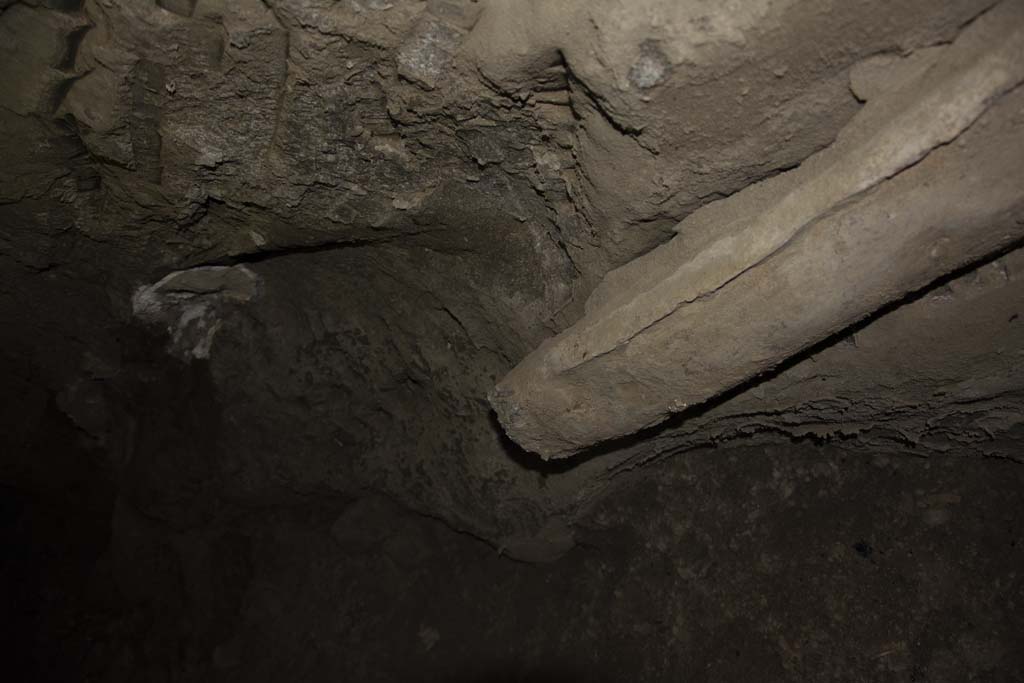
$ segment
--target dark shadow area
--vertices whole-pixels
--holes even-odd
[[[495,669],[478,673],[433,679],[428,679],[433,683],[611,683],[610,679],[604,678],[594,672],[583,673],[570,667],[555,667],[521,675],[509,674],[507,668],[496,667]]]
[[[39,423],[30,430],[28,442],[8,444],[0,487],[0,576],[0,640],[6,654],[4,667],[11,680],[44,682],[82,680],[83,665],[89,656],[89,633],[98,623],[78,618],[82,613],[96,614],[98,606],[88,601],[97,596],[94,591],[98,568],[108,550],[114,486],[100,454],[82,445],[82,433],[57,409],[51,397]]]

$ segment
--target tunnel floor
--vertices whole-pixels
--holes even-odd
[[[49,502],[5,494],[6,585],[11,587],[7,643],[16,643],[26,680],[191,681],[752,681],[1024,681],[1024,594],[1021,528],[1024,524],[1024,467],[1007,461],[880,454],[855,456],[809,442],[789,446],[712,450],[676,457],[644,470],[626,490],[589,511],[575,549],[556,563],[530,564],[511,560],[494,547],[379,497],[305,504],[286,508],[231,511],[203,532],[173,532],[98,502],[73,510],[85,489],[73,485]],[[107,551],[68,553],[68,538],[96,539],[110,513],[115,524],[153,542],[138,542],[131,557],[114,557]]]

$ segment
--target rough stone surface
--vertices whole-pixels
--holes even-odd
[[[584,318],[523,360],[496,388],[491,400],[510,435],[524,447],[545,457],[567,457],[595,444],[632,434],[773,370],[789,358],[946,275],[1006,251],[1024,240],[1024,206],[1021,195],[1024,136],[1018,113],[1024,100],[1015,89],[1024,79],[1024,8],[1006,4],[978,20],[914,79],[900,78],[866,105],[829,148],[808,159],[799,168],[756,185],[691,215],[677,227],[677,238],[608,275],[588,300]]]
[[[445,3],[197,2],[191,6],[113,1],[78,5],[14,4],[0,18],[9,34],[46,30],[56,46],[4,63],[34,88],[9,88],[0,116],[10,151],[3,181],[5,357],[11,366],[32,367],[55,395],[92,377],[95,363],[115,368],[93,393],[106,395],[111,415],[138,404],[128,367],[137,368],[132,293],[174,271],[245,264],[263,283],[258,304],[235,308],[212,337],[208,362],[193,370],[217,391],[207,466],[218,475],[201,490],[265,504],[371,488],[512,548],[604,487],[605,472],[633,456],[629,449],[557,474],[534,472],[497,429],[484,398],[493,383],[532,348],[579,317],[586,296],[608,269],[670,237],[671,226],[699,205],[788,167],[828,145],[860,106],[850,90],[850,69],[868,55],[945,43],[991,3],[949,3],[940,14],[907,3],[886,12],[870,3],[813,12],[795,4],[704,17],[693,5],[658,15],[658,5],[569,7],[550,20],[552,30],[582,11],[579,26],[598,26],[602,58],[583,50],[591,31],[544,33],[571,41],[549,49],[522,42],[523,62],[497,60],[514,71],[496,72],[495,59],[522,22],[542,22],[545,13],[520,13],[513,22],[502,3]],[[450,63],[428,84],[400,73],[434,24],[451,27],[443,49]],[[794,410],[811,423],[835,418],[818,407],[837,399],[835,388],[799,406],[782,401],[764,410],[775,415]],[[125,450],[116,462],[149,459],[132,434],[92,435]],[[812,58],[794,32],[809,32],[831,51]],[[672,43],[658,26],[684,25],[692,40]],[[628,88],[630,71],[656,85]],[[737,430],[763,432],[759,416]],[[550,53],[562,56],[552,64],[530,56]],[[620,65],[602,74],[599,62]]]
[[[245,303],[253,300],[257,296],[259,280],[246,266],[206,266],[171,273],[152,285],[138,287],[132,298],[132,309],[135,316],[148,323],[163,327],[170,338],[169,350],[180,357],[200,359],[208,357],[216,334],[222,323],[221,318],[227,305]]]
[[[371,0],[0,0],[0,408],[5,547],[4,600],[27,626],[2,633],[22,660],[65,670],[24,680],[478,680],[512,667],[511,678],[678,680],[674,673],[747,681],[751,666],[780,680],[820,679],[853,671],[858,679],[1019,679],[1016,481],[1021,441],[1024,258],[1018,249],[951,277],[790,360],[775,373],[656,429],[559,463],[541,463],[508,440],[485,399],[493,385],[537,346],[582,318],[587,298],[608,272],[673,239],[675,226],[699,209],[797,166],[836,143],[840,131],[887,90],[912,80],[970,27],[1014,0],[776,2]],[[861,456],[881,453],[893,463],[873,470]],[[897,546],[915,554],[887,565]]]

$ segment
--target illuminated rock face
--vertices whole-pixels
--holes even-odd
[[[928,64],[889,68],[877,91],[831,146],[805,161],[801,166],[695,212],[677,227],[675,239],[609,274],[592,295],[583,318],[522,361],[498,386],[490,398],[511,438],[546,458],[570,457],[595,444],[630,435],[759,378],[810,347],[840,333],[879,310],[960,269],[1001,255],[1024,239],[1024,167],[1024,140],[1018,114],[1024,99],[1015,89],[1024,81],[1024,6],[1005,5],[980,18],[949,47],[929,53]]]

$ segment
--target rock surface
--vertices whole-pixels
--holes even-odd
[[[704,221],[707,238],[723,237],[720,211],[779,184],[844,145],[842,136],[876,104],[915,81],[980,25],[1021,5],[1016,0],[765,2],[419,0],[0,0],[0,262],[0,351],[3,481],[28,508],[55,509],[46,525],[97,568],[94,590],[131,603],[111,624],[110,680],[228,680],[275,668],[366,681],[383,659],[359,645],[398,631],[423,657],[448,656],[488,613],[518,606],[474,600],[497,572],[513,603],[536,604],[557,558],[568,558],[593,585],[566,580],[566,597],[535,618],[569,615],[564,633],[624,638],[607,616],[621,571],[630,590],[643,594],[654,546],[669,536],[641,530],[643,552],[611,571],[587,560],[588,531],[602,511],[624,504],[623,520],[682,516],[691,508],[715,519],[748,490],[737,483],[719,502],[698,481],[718,478],[692,459],[711,448],[762,490],[775,475],[743,459],[759,449],[822,441],[824,462],[882,452],[907,467],[928,455],[979,479],[968,495],[987,490],[978,466],[1015,468],[1024,434],[1024,252],[1010,248],[876,311],[869,319],[786,358],[778,368],[660,425],[563,461],[544,463],[509,440],[486,400],[493,385],[546,340],[623,293],[612,270],[687,244],[674,228]],[[914,572],[922,606],[905,633],[888,633],[856,671],[891,665],[893,678],[918,669],[983,673],[1012,658],[1014,612],[941,604],[934,592],[972,574],[969,562],[946,574],[919,558],[871,585],[886,586],[903,570]],[[736,586],[755,594],[757,576],[706,591],[673,583],[675,609],[702,600],[703,627],[679,626],[688,649],[730,662],[727,640],[703,640],[714,631],[759,644],[766,668],[796,681],[826,670],[827,644],[794,646],[794,638],[814,639],[813,627],[786,631],[772,621],[786,603],[721,602]],[[1021,123],[1020,87],[999,99],[957,139],[904,171],[940,180],[926,165],[961,161],[990,144],[1013,156]],[[915,521],[910,548],[956,554],[927,530],[951,529],[950,480],[926,480],[901,519]],[[471,605],[458,629],[413,608],[374,621],[372,606],[405,594],[419,566],[443,602]],[[909,642],[929,629],[932,609],[984,620],[914,659]],[[820,514],[832,490],[855,520],[861,481],[884,487],[875,473],[806,493],[804,515]],[[851,544],[883,545],[850,528],[822,530],[814,548],[837,541],[836,562],[861,562]],[[665,571],[704,572],[696,523],[670,547],[694,555]],[[663,487],[648,508],[635,502],[637,478],[671,471],[679,492]],[[539,661],[552,643],[539,631],[500,654]],[[753,571],[723,540],[708,538],[708,562]],[[1002,589],[971,583],[991,606],[1020,587],[987,563]],[[656,681],[673,668],[652,656],[622,662]],[[744,534],[747,503],[714,534]],[[482,560],[469,560],[462,580],[448,572],[447,552]],[[338,631],[351,635],[343,653],[323,654]],[[320,628],[287,630],[303,614],[316,614]],[[798,515],[764,533],[787,534],[807,519]],[[855,623],[860,603],[845,602],[834,612]],[[802,578],[832,565],[808,555]],[[765,571],[789,571],[766,547]],[[796,481],[786,449],[772,451]],[[653,622],[635,639],[663,638]],[[287,520],[315,516],[302,534]],[[289,657],[262,660],[277,642]],[[344,596],[351,608],[340,616],[329,609]],[[571,612],[572,600],[600,606]],[[350,533],[368,515],[367,534]]]
[[[9,161],[2,171],[4,362],[19,377],[27,367],[53,395],[87,383],[110,415],[123,415],[150,400],[155,432],[184,428],[165,404],[184,392],[214,390],[201,495],[267,504],[374,489],[500,545],[516,548],[557,517],[570,522],[580,504],[605,489],[616,468],[638,457],[630,444],[562,471],[537,470],[500,432],[484,399],[493,384],[540,342],[578,319],[587,296],[608,270],[670,238],[674,226],[697,207],[792,166],[829,146],[855,113],[871,92],[870,65],[949,41],[993,3],[962,0],[932,12],[928,3],[837,3],[830,8],[787,3],[718,11],[692,3],[569,3],[549,17],[545,4],[519,14],[507,3],[313,1],[156,3],[89,0],[81,4],[15,3],[0,15],[9,51],[31,35],[34,48],[3,64],[22,87],[7,89],[0,116]],[[823,350],[859,368],[824,371],[829,383],[804,382],[811,359],[657,437],[639,450],[672,450],[747,434],[860,433],[886,412],[876,388],[901,372],[922,374],[908,392],[894,429],[921,448],[934,441],[932,409],[950,410],[964,398],[948,388],[1001,375],[1000,389],[976,389],[981,399],[1015,407],[1016,385],[993,362],[992,348],[1019,348],[1018,324],[985,320],[974,332],[991,342],[961,357],[957,331],[940,334],[917,370],[887,366],[883,351],[858,351],[866,334],[891,324],[886,316],[857,335],[858,343]],[[174,359],[140,352],[145,333],[132,313],[132,295],[173,272],[244,265],[261,282],[259,298],[216,319],[204,361],[182,376]],[[118,470],[159,457],[114,418],[102,434],[93,419],[89,437],[113,445]],[[959,294],[935,295],[891,314],[963,330]],[[985,294],[1013,306],[1016,282],[996,278]],[[138,377],[193,377],[158,388]],[[878,333],[877,350],[910,332]]]
[[[679,237],[607,275],[587,302],[585,317],[522,361],[496,388],[491,400],[507,431],[519,444],[546,457],[568,457],[598,443],[632,434],[772,371],[792,357],[946,275],[1005,252],[1024,240],[1024,200],[1021,196],[1024,135],[1018,113],[1024,101],[1017,90],[1024,77],[1024,8],[1007,4],[979,19],[914,78],[903,78],[865,106],[831,146],[792,170],[697,211],[678,226]]]

